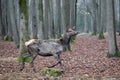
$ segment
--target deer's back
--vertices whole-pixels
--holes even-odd
[[[60,44],[56,42],[47,40],[46,41],[42,41],[38,43],[35,43],[29,46],[29,48],[30,48],[32,52],[36,53],[42,56],[51,56],[56,53],[59,53],[63,51],[63,46]]]

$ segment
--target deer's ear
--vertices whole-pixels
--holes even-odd
[[[66,32],[67,32],[71,31],[72,27],[71,29],[69,26],[66,28]]]
[[[70,31],[69,30],[68,26],[66,29],[66,32]]]
[[[73,26],[72,29],[75,30],[76,26]]]
[[[62,44],[63,42],[63,38],[60,38],[59,40]]]

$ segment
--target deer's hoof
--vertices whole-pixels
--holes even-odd
[[[33,70],[36,74],[37,72],[35,68],[34,67]]]
[[[22,68],[18,71],[22,71],[24,69]]]

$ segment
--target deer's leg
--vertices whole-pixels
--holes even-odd
[[[71,47],[69,43],[68,46],[67,46],[69,51],[73,51],[71,49]]]
[[[51,66],[48,67],[50,68],[54,67],[59,64],[60,64],[61,69],[63,65],[62,65],[59,53],[52,56],[54,56],[54,57],[57,61],[57,63]]]
[[[62,59],[60,57],[60,53],[58,56],[57,62],[58,60],[58,64],[60,64],[61,69],[65,70],[64,69],[62,62],[61,63]]]
[[[28,52],[22,55],[22,61],[23,59],[22,64],[22,66],[20,70],[21,72],[24,68],[25,64],[25,58],[30,56],[30,54]]]
[[[33,54],[35,55],[32,55],[30,62],[31,68],[32,68],[35,73],[36,71],[36,69],[34,67],[34,63],[33,63],[35,59],[37,56],[37,54]]]

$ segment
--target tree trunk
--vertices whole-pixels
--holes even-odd
[[[3,40],[3,35],[4,37],[3,33],[3,29],[1,21],[2,17],[1,19],[2,15],[1,12],[2,14],[1,7],[1,0],[0,1],[0,36]]]
[[[32,12],[33,8],[33,0],[27,0],[27,4],[28,12],[28,24],[29,28],[28,26],[29,32],[30,39],[31,38],[33,38],[33,34],[34,36],[33,31],[33,10]]]
[[[40,22],[39,13],[39,0],[35,0],[35,12],[36,22],[37,32],[36,30],[37,34],[36,32],[37,36],[38,38],[38,30],[39,32],[38,27],[40,26]]]
[[[27,23],[28,17],[28,12],[27,14],[28,7],[27,9],[27,4],[26,0],[21,0],[19,1],[20,11],[20,46],[19,50],[20,48],[19,52],[20,50],[20,55],[18,59],[20,63],[22,60],[22,56],[25,52],[26,54],[26,49],[24,43],[30,39],[29,36],[28,27],[28,23],[27,25],[28,21]]]
[[[19,0],[14,0],[14,4],[15,12],[14,10],[15,16],[15,21],[18,32],[19,35],[20,29],[20,18],[19,5]]]
[[[105,0],[101,0],[101,11],[100,24],[100,28],[99,35],[99,39],[104,39],[103,30],[104,27],[107,27],[105,26],[106,22],[105,19],[106,21],[105,17],[106,11],[105,6],[106,8],[105,4]]]
[[[11,21],[10,17],[11,15],[9,9],[10,11],[9,6],[7,6],[7,34],[6,35],[10,37],[13,37],[12,26],[11,25]],[[7,5],[9,5],[9,2],[7,2]]]
[[[119,31],[120,29],[120,0],[119,1]],[[120,36],[120,31],[119,34]]]
[[[33,13],[32,18],[33,16],[32,20],[33,24],[32,25],[33,37],[34,38],[36,39],[37,37],[37,16],[38,18],[36,11],[37,13],[36,9],[35,0],[33,0],[33,8],[32,9]]]
[[[115,25],[118,32],[119,22],[119,13],[118,15],[119,11],[119,5],[120,7],[119,2],[119,0],[114,0],[114,7],[115,19]]]
[[[92,12],[93,24],[93,35],[96,35],[97,33],[97,25],[96,27],[97,23],[96,19],[97,13],[97,5],[95,0],[92,0],[92,6],[93,4],[92,8]]]
[[[70,0],[70,27],[76,26],[76,0]]]
[[[58,21],[58,34],[57,38],[61,37],[62,33],[62,27],[61,29],[62,25],[61,20],[62,20],[61,16],[62,18],[61,13],[61,4],[59,3],[63,2],[61,0],[57,0],[56,4],[57,3],[56,5],[58,6],[57,14],[58,16],[57,23]]]
[[[8,0],[9,8],[9,12],[10,16],[11,26],[13,34],[13,39],[16,45],[19,45],[19,37],[18,30],[15,23],[15,15],[13,3],[14,0],[10,1],[12,0]]]
[[[61,31],[61,18],[62,20],[61,15],[61,4],[60,6],[61,0],[54,0],[56,4],[55,4],[54,8],[55,7],[54,11],[55,9],[54,18],[54,22],[55,32],[57,33],[55,33],[57,38],[59,38],[60,37],[62,32]]]
[[[53,10],[53,0],[49,0],[48,9],[48,13],[49,11],[48,16],[48,21],[49,27],[48,25],[49,29],[49,38],[55,38],[56,33],[55,32],[54,23]]]
[[[118,50],[116,40],[115,27],[115,22],[114,24],[115,20],[114,9],[114,0],[106,0],[107,6],[107,25],[108,37],[108,41],[109,47],[108,45],[109,49],[108,56],[111,57],[116,55],[114,54],[116,54]]]
[[[39,7],[40,11],[39,12],[40,16],[39,14],[40,18],[39,16],[40,20],[40,23],[38,27],[38,39],[43,39],[44,35],[43,37],[43,0],[39,0]]]
[[[69,11],[70,7],[70,3],[69,5],[70,1],[68,0],[62,0],[62,13],[63,19],[62,17],[63,24],[62,22],[63,26],[63,31],[64,33],[66,29],[70,27],[70,9]]]
[[[85,9],[84,18],[84,32],[87,33],[88,33],[89,30],[88,25],[88,16],[87,12],[88,14],[87,9],[86,0],[84,0],[84,11]]]
[[[6,19],[7,15],[7,10],[6,10],[8,5],[7,4],[7,0],[1,0],[1,19],[2,31],[3,36],[5,36],[7,33],[7,19],[6,21],[7,17]]]
[[[48,27],[49,29],[48,25],[49,27],[48,22],[48,9],[49,1],[48,0],[44,0],[43,3],[43,18],[44,22],[43,20],[44,24],[43,30],[44,38],[44,39],[48,39]]]

